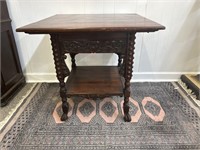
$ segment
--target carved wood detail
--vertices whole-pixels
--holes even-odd
[[[118,67],[120,67],[122,62],[122,57],[121,53],[116,53],[118,56]]]
[[[125,55],[121,53],[117,53],[118,57],[118,62],[119,72],[121,76],[125,77],[124,74],[124,70],[125,66],[124,68],[125,62],[124,58],[125,60]]]
[[[67,53],[80,53],[78,52],[87,53],[124,53],[126,48],[126,39],[121,39],[119,40],[84,40],[68,41],[70,40],[63,41],[63,45],[62,47],[64,52]]]
[[[57,75],[57,79],[59,80],[60,90],[60,94],[62,101],[62,105],[63,113],[61,117],[61,121],[63,121],[67,120],[68,117],[67,117],[69,106],[68,101],[67,103],[66,90],[67,90],[64,81],[65,77],[69,75],[69,70],[67,66],[66,65],[65,61],[66,57],[59,48],[58,35],[54,34],[51,34],[51,44],[52,46],[54,59],[55,67]]]
[[[70,53],[72,65],[72,68],[75,68],[76,67],[75,56],[78,54],[76,53]]]
[[[124,71],[125,78],[125,82],[124,86],[125,84],[124,93],[124,102],[123,106],[124,114],[124,120],[128,122],[132,121],[131,120],[131,118],[129,112],[130,107],[129,105],[130,89],[130,81],[132,77],[132,70],[133,66],[134,52],[135,38],[135,33],[129,33],[128,36],[128,43],[126,52],[125,67],[125,73]]]
[[[135,14],[115,14],[79,15],[73,15],[65,14],[67,15],[60,14],[62,15],[56,15],[45,19],[17,29],[18,32],[22,32],[34,34],[50,34],[56,71],[60,86],[60,95],[62,99],[62,104],[63,114],[61,118],[62,122],[67,119],[68,108],[67,97],[71,87],[78,87],[73,91],[72,89],[71,95],[77,96],[78,95],[89,97],[96,97],[116,95],[124,96],[124,105],[123,103],[124,117],[124,121],[132,121],[129,112],[130,82],[132,75],[133,59],[135,39],[136,32],[153,32],[159,30],[165,29],[165,27],[148,19]],[[87,70],[79,75],[73,72],[73,71],[77,72],[79,65],[76,68],[75,55],[79,53],[115,53],[119,56],[118,63],[118,67],[114,66],[108,70],[114,72],[107,76],[98,77],[98,75],[106,75],[107,71],[103,73],[96,71],[96,70],[88,75]],[[70,77],[74,77],[74,81],[80,81],[86,77],[92,76],[98,79],[91,80],[94,81],[89,89],[90,80],[86,79],[86,84],[76,82],[69,82],[67,86],[64,81],[66,76],[69,76],[68,82]],[[70,54],[72,63],[72,71],[70,72],[65,62],[66,54]],[[100,92],[96,90],[108,88],[106,78],[113,82],[109,85],[113,85],[119,88],[110,88]],[[97,84],[101,82],[104,84],[99,88]],[[86,90],[85,94],[80,92],[82,88]],[[75,79],[79,76],[79,80]],[[98,66],[93,66],[97,69]],[[115,68],[115,71],[111,70]],[[111,79],[117,79],[112,81]],[[124,85],[120,82],[124,82]],[[79,86],[82,84],[83,87]]]
[[[62,61],[61,66],[62,64],[63,73],[65,77],[69,76],[70,74],[69,68],[67,66],[65,62],[65,59],[67,59],[67,57],[64,53],[62,54],[61,52]]]

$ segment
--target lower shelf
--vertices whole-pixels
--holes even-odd
[[[78,66],[75,68],[73,68],[68,79],[66,84],[67,88],[67,97],[74,96],[79,96],[94,97],[113,96],[111,95],[123,96],[123,86],[120,74],[119,73],[118,67],[112,66]]]

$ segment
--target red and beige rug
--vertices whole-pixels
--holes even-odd
[[[59,121],[62,113],[58,84],[46,84],[44,83],[38,88],[36,93],[32,97],[32,99],[13,125],[9,129],[3,137],[1,143],[0,149],[25,150],[34,149],[41,150],[45,149],[52,150],[56,149],[71,150],[97,150],[108,149],[118,150],[127,149],[125,150],[139,149],[200,149],[200,124],[199,109],[189,103],[185,96],[181,95],[177,86],[173,83],[133,83],[131,86],[132,95],[130,99],[130,113],[132,118],[132,122],[124,122],[123,117],[123,111],[122,107],[123,101],[123,97],[110,97],[102,99],[89,99],[74,97],[68,100],[70,107],[68,120],[64,122]]]
[[[77,116],[82,123],[89,123],[92,119],[94,117],[97,115],[97,108],[99,111],[99,116],[107,123],[114,123],[117,118],[119,114],[124,114],[123,109],[123,100],[121,100],[120,107],[120,109],[118,109],[118,105],[114,98],[108,97],[110,98],[105,98],[101,100],[100,101],[98,106],[100,107],[96,108],[96,101],[92,99],[82,99],[80,103],[77,106],[76,116]],[[165,113],[162,107],[158,101],[150,97],[145,97],[141,102],[141,104],[145,114],[146,115],[154,121],[157,122],[163,121],[164,117],[165,117]],[[130,99],[130,112],[132,120],[131,122],[138,122],[142,114],[141,109],[140,111],[139,103],[131,98]],[[62,111],[61,106],[62,108],[62,103],[63,102],[59,101],[56,106],[54,110],[52,115],[56,123],[65,123],[60,120],[61,114],[62,116]],[[74,106],[75,105],[73,100],[72,98],[68,100],[69,104],[69,110],[68,117],[71,117],[73,112]]]

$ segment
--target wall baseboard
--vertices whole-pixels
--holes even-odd
[[[26,75],[25,73],[26,81],[27,83],[40,82],[47,82],[51,83],[58,82],[58,81],[56,77],[56,73],[27,73]]]
[[[134,72],[132,77],[131,82],[166,82],[177,81],[179,80],[181,75],[186,74],[197,74],[200,72]],[[56,73],[27,73],[26,75],[25,73],[26,80],[28,83],[39,82],[50,82],[48,83],[58,82],[57,78],[56,77]]]

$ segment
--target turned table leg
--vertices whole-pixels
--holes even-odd
[[[118,56],[118,67],[121,67],[122,60],[123,58],[122,59],[122,54],[118,53],[116,53]]]
[[[68,119],[67,113],[68,114],[69,105],[67,101],[66,92],[67,89],[66,88],[64,78],[69,75],[69,70],[65,62],[66,57],[64,53],[63,54],[60,48],[59,49],[58,35],[54,34],[51,34],[51,41],[53,52],[54,59],[56,72],[57,74],[57,79],[59,80],[60,90],[60,94],[62,101],[62,107],[63,113],[61,117],[61,121],[64,121]]]
[[[118,63],[119,71],[120,75],[124,77],[124,67],[125,69],[124,64],[124,54],[120,53],[117,53],[118,57]]]
[[[128,39],[127,48],[125,56],[125,66],[124,75],[125,79],[124,98],[123,108],[124,112],[124,119],[126,122],[130,122],[131,121],[131,117],[129,113],[130,106],[129,105],[130,89],[130,81],[132,77],[132,73],[134,54],[135,35],[135,33],[129,33],[128,35]]]
[[[75,57],[77,53],[70,53],[71,60],[72,64],[72,68],[75,68],[76,66],[76,64]]]

